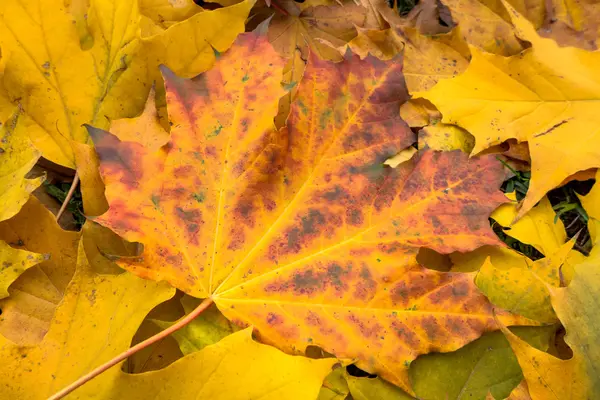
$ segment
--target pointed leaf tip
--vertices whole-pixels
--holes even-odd
[[[274,14],[269,17],[260,23],[252,32],[259,36],[266,37],[268,30],[270,24],[275,14]]]

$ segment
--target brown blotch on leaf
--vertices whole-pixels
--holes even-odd
[[[449,331],[453,336],[460,337],[464,337],[468,336],[468,330],[466,326],[465,321],[461,319],[457,319],[456,317],[449,317],[444,320],[445,329]]]
[[[367,301],[375,295],[376,291],[377,285],[376,281],[372,277],[371,272],[366,265],[363,265],[360,272],[360,280],[356,284],[354,292],[353,297],[362,301]]]
[[[275,325],[279,325],[284,323],[284,320],[282,316],[281,315],[270,312],[271,313],[268,313],[266,320],[268,324],[272,326]]]
[[[364,219],[363,214],[361,210],[356,208],[354,209],[347,209],[346,212],[346,221],[351,225],[355,226],[359,226],[363,224],[364,223]]]
[[[183,262],[183,258],[181,254],[178,254],[174,255],[168,255],[166,258],[167,262],[171,265],[176,266],[181,266]]]
[[[350,262],[345,268],[337,263],[333,262],[325,268],[318,271],[311,269],[295,272],[290,280],[269,284],[265,287],[265,291],[270,292],[285,292],[291,289],[295,294],[304,295],[311,295],[317,292],[323,292],[329,287],[333,287],[336,291],[341,292],[347,291],[350,283],[353,277],[352,272],[353,267]]]
[[[320,229],[326,224],[325,216],[318,210],[314,209],[310,209],[306,215],[301,217],[299,227],[294,227],[287,232],[287,247],[293,252],[299,252],[305,243],[318,236]]]
[[[137,188],[138,182],[142,179],[143,173],[141,163],[137,162],[139,157],[136,153],[144,153],[146,150],[142,145],[131,142],[122,142],[115,136],[99,129],[87,127],[90,133],[95,132],[92,136],[96,145],[96,151],[101,162],[101,169],[117,169],[122,175],[121,182],[131,189]]]
[[[247,226],[251,228],[255,226],[255,213],[256,209],[251,199],[242,199],[236,206],[234,210],[234,218],[237,223],[242,223]]]
[[[406,325],[402,321],[395,320],[390,324],[395,334],[400,340],[401,342],[406,344],[409,348],[418,348],[420,344],[420,341],[417,335]]]
[[[441,333],[442,333],[439,325],[436,319],[432,316],[426,316],[421,320],[421,325],[427,336],[429,340],[433,341],[440,338]]]
[[[181,179],[183,179],[187,178],[193,174],[194,174],[194,167],[191,165],[186,165],[177,167],[173,170],[173,174],[174,178]]]
[[[326,200],[329,201],[335,201],[346,200],[350,198],[349,194],[343,187],[339,185],[335,185],[333,189],[326,191],[320,195]],[[329,176],[331,176],[330,173]]]
[[[370,326],[359,318],[353,314],[346,315],[346,320],[352,325],[356,326],[360,332],[362,336],[368,339],[372,338],[377,337],[383,328],[380,324],[376,323]]]

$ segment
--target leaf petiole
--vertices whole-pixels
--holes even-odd
[[[212,298],[206,298],[189,314],[168,328],[156,334],[125,351],[78,379],[74,382],[49,397],[48,400],[57,400],[61,399],[75,390],[84,384],[125,359],[145,348],[161,340],[177,330],[181,329],[190,323],[213,303]]]

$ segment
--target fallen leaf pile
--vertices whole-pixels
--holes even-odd
[[[600,8],[590,2],[451,0],[337,2],[328,0],[219,0],[205,3],[188,0],[4,0],[0,6],[0,346],[0,399],[300,399],[338,400],[405,399],[600,399],[600,326],[597,303],[600,293],[600,187],[594,183],[600,162],[600,57],[596,50]],[[94,377],[79,379],[109,361],[118,364]]]

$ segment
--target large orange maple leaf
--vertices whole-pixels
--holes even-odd
[[[360,359],[359,367],[376,373],[410,391],[406,366],[419,355],[433,351],[452,351],[496,327],[490,304],[474,285],[472,274],[435,272],[419,266],[415,259],[419,248],[425,246],[440,252],[467,251],[482,245],[499,243],[486,221],[491,211],[506,199],[498,189],[503,176],[500,164],[492,157],[469,158],[461,152],[426,152],[394,169],[385,166],[383,161],[415,142],[415,136],[399,116],[399,105],[408,99],[400,58],[385,61],[348,54],[343,62],[334,64],[311,55],[285,130],[275,131],[273,124],[279,98],[285,93],[280,84],[284,63],[264,37],[244,33],[210,71],[191,80],[179,78],[163,69],[171,127],[171,140],[156,152],[136,142],[121,142],[111,134],[91,128],[111,209],[96,220],[131,241],[141,242],[145,248],[141,257],[121,259],[119,264],[141,277],[165,281],[193,296],[212,299],[228,319],[254,326],[262,339],[289,352],[302,352],[308,344],[318,345],[339,357]],[[524,319],[499,312],[504,324],[523,323]]]

